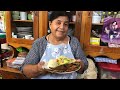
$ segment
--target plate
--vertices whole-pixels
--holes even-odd
[[[63,69],[57,70],[54,68],[52,69],[48,67],[44,68],[49,72],[59,74],[65,74],[72,73],[77,71],[81,68],[80,63],[79,65],[78,63],[76,64],[80,66],[75,69],[76,70],[67,71],[68,70],[70,70],[70,68],[66,68],[68,69],[66,71],[62,71],[59,71]],[[60,65],[63,66],[65,65]],[[68,63],[67,65],[69,65]],[[75,64],[74,63],[74,65],[75,65]],[[72,66],[71,65],[71,67],[72,67]]]
[[[68,72],[56,72],[54,73],[61,74],[67,74],[75,72],[79,70],[80,68],[80,67],[74,71]]]

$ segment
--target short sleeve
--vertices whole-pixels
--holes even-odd
[[[39,54],[40,56],[39,51],[39,40],[38,40],[34,41],[34,42],[31,49],[30,50],[26,57],[26,58],[23,63],[21,67],[20,68],[21,72],[22,70],[24,65],[29,64],[36,64],[40,61],[40,57]]]
[[[82,60],[84,64],[84,69],[85,71],[88,67],[88,62],[86,57],[81,47],[80,43],[76,37],[71,37],[70,45],[72,50],[72,52],[75,58],[78,59]]]

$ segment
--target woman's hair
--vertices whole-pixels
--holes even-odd
[[[51,21],[52,23],[52,21],[60,16],[67,16],[70,22],[71,15],[67,12],[65,11],[52,11],[51,15],[50,13],[49,21]]]

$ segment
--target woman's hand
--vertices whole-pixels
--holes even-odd
[[[38,70],[40,73],[41,74],[46,74],[48,72],[43,68],[45,64],[46,63],[42,61],[38,63],[37,66]]]
[[[81,66],[81,68],[76,72],[83,73],[84,64],[80,59],[76,59],[76,62],[79,62]]]

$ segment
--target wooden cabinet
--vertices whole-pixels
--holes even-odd
[[[27,48],[29,50],[32,46],[33,42],[38,38],[43,36],[47,34],[46,25],[47,25],[46,21],[47,23],[47,18],[46,14],[47,15],[46,11],[6,11],[5,13],[6,35],[7,43],[12,47],[10,47],[12,51],[12,56],[15,57],[17,56],[17,53],[16,48],[21,47]],[[11,68],[10,68],[5,65],[4,64],[2,68],[0,68],[0,76],[4,79],[23,79],[25,78],[23,74],[18,70]],[[26,13],[27,18],[21,18],[20,16],[20,12],[22,12]],[[25,38],[25,36],[28,32],[32,37],[32,40],[30,37],[29,39]],[[15,13],[18,15],[17,17],[15,14]],[[32,17],[30,16],[31,14],[32,16]],[[19,31],[17,30],[20,29]]]
[[[38,23],[39,19],[39,12],[37,11],[33,11],[33,18],[31,19],[29,18],[28,20],[28,14],[32,13],[30,11],[6,11],[5,18],[6,25],[6,29],[7,43],[12,46],[16,48],[19,47],[24,47],[30,49],[32,44],[34,40],[38,38],[38,33],[39,31],[38,32],[39,21]],[[26,19],[22,19],[20,18],[20,14],[22,12],[28,13],[26,14],[27,18]],[[30,35],[34,38],[30,39],[25,39],[24,35],[25,36],[26,35]],[[15,12],[17,12],[17,13],[15,14]],[[16,14],[18,14],[19,14],[18,16]],[[19,32],[18,30],[19,27]],[[17,16],[18,18],[16,18]]]
[[[81,32],[80,41],[83,41],[80,43],[83,43],[83,48],[87,56],[88,55],[92,57],[101,56],[106,56],[113,59],[120,59],[120,48],[111,48],[106,45],[92,45],[90,44],[91,32],[94,28],[92,27],[96,27],[100,30],[102,30],[103,25],[102,23],[98,24],[93,24],[92,22],[92,18],[93,12],[91,11],[83,11],[82,16],[82,22],[81,29],[82,27]]]
[[[7,42],[11,47],[13,49],[13,53],[16,54],[16,48],[20,47],[24,47],[25,48],[30,49],[35,39],[36,40],[38,38],[43,36],[47,34],[46,26],[47,24],[47,13],[46,11],[6,11],[5,14],[6,30],[6,36]],[[27,19],[25,20],[22,19],[22,21],[20,17],[20,12],[26,12],[27,14]],[[29,35],[29,34],[33,37],[31,38],[27,39],[26,40],[25,35]],[[13,17],[16,16],[15,13],[19,13],[19,17],[17,18]],[[28,18],[28,14],[30,15],[31,14],[32,16],[33,13],[33,18],[29,18],[31,17]],[[18,55],[14,55],[12,56],[16,56]],[[33,28],[31,29],[28,28]],[[32,14],[30,13],[32,12]]]

